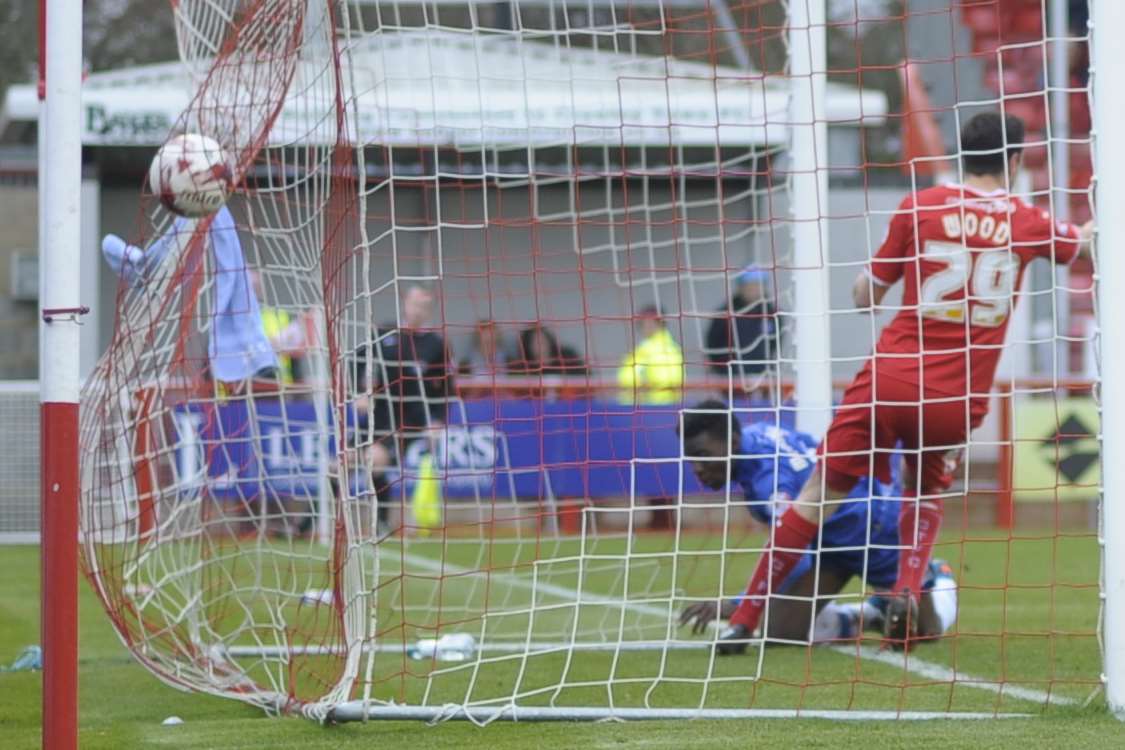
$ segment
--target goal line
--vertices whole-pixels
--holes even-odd
[[[610,707],[582,708],[504,706],[443,706],[423,707],[365,704],[359,700],[339,705],[329,713],[329,720],[336,722],[375,720],[420,720],[430,722],[465,720],[479,725],[502,719],[520,722],[551,721],[605,721],[746,719],[819,719],[836,721],[935,720],[978,720],[1002,718],[1029,718],[1033,714],[1021,713],[948,712],[869,710],[731,709],[614,708]]]

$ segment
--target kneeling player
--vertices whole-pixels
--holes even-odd
[[[890,484],[862,480],[823,526],[820,554],[805,554],[772,598],[765,635],[768,639],[807,643],[811,621],[813,642],[856,638],[861,622],[864,629],[882,630],[885,600],[876,596],[860,604],[840,604],[828,599],[842,590],[853,576],[859,576],[874,590],[889,590],[896,580],[899,559],[898,518],[902,487],[896,470]],[[817,440],[813,436],[758,422],[744,427],[724,403],[709,399],[684,413],[681,431],[684,453],[701,485],[718,490],[733,481],[742,488],[750,515],[768,525],[789,506],[815,468]],[[955,620],[957,603],[956,584],[948,565],[935,560],[927,574],[920,603],[919,636],[934,638],[949,630]],[[689,605],[681,614],[680,625],[692,624],[693,633],[700,633],[715,619],[731,617],[738,601],[725,601],[720,608],[713,600]],[[720,653],[734,653],[745,649],[745,642],[719,643]]]

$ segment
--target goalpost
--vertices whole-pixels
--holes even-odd
[[[707,493],[692,477],[676,433],[680,409],[715,394],[731,401],[740,418],[823,433],[836,381],[848,378],[870,350],[875,323],[847,310],[836,292],[868,261],[899,198],[926,182],[926,155],[907,163],[886,147],[895,84],[879,78],[880,63],[839,70],[828,57],[829,38],[864,59],[869,30],[900,39],[923,16],[975,41],[972,54],[955,47],[947,55],[975,59],[986,88],[933,107],[952,121],[980,106],[1045,118],[1028,139],[1028,160],[1042,157],[1048,184],[1030,184],[1030,200],[1089,208],[1085,184],[1054,191],[1047,103],[1065,101],[1039,82],[1025,91],[1019,75],[1051,54],[1047,0],[1038,6],[1040,29],[1000,30],[1004,3],[983,3],[998,25],[957,12],[855,16],[875,4],[790,0],[559,3],[529,0],[502,5],[404,0],[177,0],[177,43],[192,98],[175,129],[213,136],[232,156],[237,189],[230,202],[247,264],[261,279],[258,301],[301,330],[297,369],[241,383],[219,383],[209,375],[208,347],[221,288],[206,218],[190,224],[167,257],[118,293],[113,341],[82,393],[79,528],[54,496],[75,485],[78,447],[66,425],[77,416],[76,282],[78,143],[81,17],[48,0],[45,187],[43,401],[69,405],[44,408],[44,724],[60,747],[75,733],[74,541],[86,576],[133,657],[165,683],[320,720],[396,718],[495,720],[805,716],[843,718],[1011,717],[1085,701],[1103,683],[1110,710],[1125,710],[1125,527],[1115,460],[1101,462],[1101,474],[1055,467],[1050,485],[1019,484],[1039,445],[1070,446],[1083,419],[1074,393],[1099,398],[1101,455],[1117,456],[1115,376],[1124,367],[1117,336],[1100,336],[1094,385],[1059,359],[1059,341],[1092,348],[1097,326],[1049,331],[1055,371],[1037,380],[1015,370],[999,377],[994,421],[974,437],[961,479],[970,499],[953,510],[939,549],[953,559],[962,594],[961,621],[940,641],[903,658],[864,642],[773,649],[757,639],[745,657],[716,657],[713,631],[694,637],[676,625],[684,605],[738,595],[764,542],[735,488]],[[1118,148],[1110,136],[1124,106],[1111,88],[1121,55],[1099,36],[1125,22],[1120,2],[1094,0],[1091,45],[1092,130],[1071,127],[1065,145],[1094,147],[1099,246],[1115,246]],[[429,327],[460,353],[486,319],[511,337],[510,368],[437,368],[379,358],[412,324],[405,300],[419,284],[435,296]],[[732,287],[753,278],[772,303],[750,314],[773,324],[720,374],[709,365],[706,330]],[[622,357],[655,328],[666,327],[682,348],[686,381],[658,393],[618,381]],[[1020,491],[1041,501],[1026,512],[1048,531],[982,530],[968,521],[977,504],[1003,504]],[[1062,527],[1069,496],[1101,511],[1098,535]],[[1028,296],[1066,305],[1094,294],[1071,274],[1065,287],[1030,288]],[[141,248],[172,225],[158,200],[143,196]],[[583,359],[530,364],[528,345],[551,348],[544,326]],[[1121,320],[1111,284],[1099,284],[1098,321]],[[1086,279],[1116,279],[1120,262],[1103,252]],[[1043,343],[1031,323],[1012,327],[1009,348]],[[1063,562],[1102,544],[1102,569]],[[408,407],[427,415],[425,428],[401,424]],[[381,450],[391,457],[382,481],[369,468]],[[855,583],[837,597],[857,604],[865,595]],[[1066,85],[1072,100],[1088,92],[1082,81]]]
[[[79,296],[80,206],[82,158],[81,148],[82,4],[40,0],[39,94],[40,104],[39,150],[40,306],[40,394],[41,642],[43,649],[43,684],[42,691],[43,747],[60,749],[77,747],[78,715],[78,561],[77,539],[79,530],[79,326],[83,310]]]
[[[1111,252],[1122,232],[1122,221],[1111,209],[1123,187],[1121,172],[1114,167],[1123,156],[1119,139],[1108,137],[1119,117],[1125,116],[1125,107],[1112,91],[1112,79],[1123,64],[1109,39],[1095,31],[1113,28],[1125,21],[1125,7],[1102,0],[1093,4],[1095,28],[1092,53],[1093,111],[1095,132],[1101,135],[1095,143],[1097,174],[1095,204],[1098,209],[1098,246],[1107,249],[1098,255],[1100,277],[1105,280],[1120,278],[1125,271],[1119,258]],[[1109,706],[1118,718],[1125,720],[1125,579],[1120,573],[1125,567],[1125,510],[1119,497],[1125,480],[1120,467],[1111,460],[1103,462],[1102,510],[1104,611],[1103,618],[1106,691]],[[1121,406],[1121,395],[1111,387],[1101,389],[1102,428],[1102,451],[1105,456],[1119,456],[1121,438],[1112,427]],[[1100,377],[1104,383],[1115,383],[1125,365],[1125,351],[1120,340],[1111,330],[1100,338]],[[1121,301],[1111,292],[1109,283],[1101,283],[1098,301],[1101,321],[1119,320]]]

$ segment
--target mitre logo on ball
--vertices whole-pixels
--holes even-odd
[[[151,164],[148,177],[151,190],[170,211],[185,217],[198,218],[212,214],[224,204],[233,187],[232,171],[226,152],[216,140],[200,134],[190,133],[173,137],[159,149]]]

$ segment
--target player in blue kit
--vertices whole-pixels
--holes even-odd
[[[897,579],[899,557],[898,518],[903,490],[897,466],[890,484],[864,479],[822,526],[818,577],[816,553],[805,554],[770,601],[766,635],[769,639],[792,642],[809,642],[819,642],[855,638],[861,628],[881,631],[886,603],[878,594],[858,603],[843,604],[832,600],[854,576],[859,576],[871,590],[888,591]],[[701,485],[718,491],[732,482],[741,487],[748,511],[756,520],[769,525],[789,507],[816,465],[817,438],[770,423],[754,423],[743,427],[732,411],[721,401],[707,400],[684,412],[681,429],[684,453]],[[919,636],[934,638],[949,630],[956,618],[957,590],[949,564],[935,559],[927,573],[919,610]],[[737,606],[737,600],[719,603],[711,600],[694,602],[681,612],[680,625],[691,625],[693,633],[701,633],[716,619],[727,619]],[[745,643],[720,644],[720,653],[733,653],[745,649]]]

